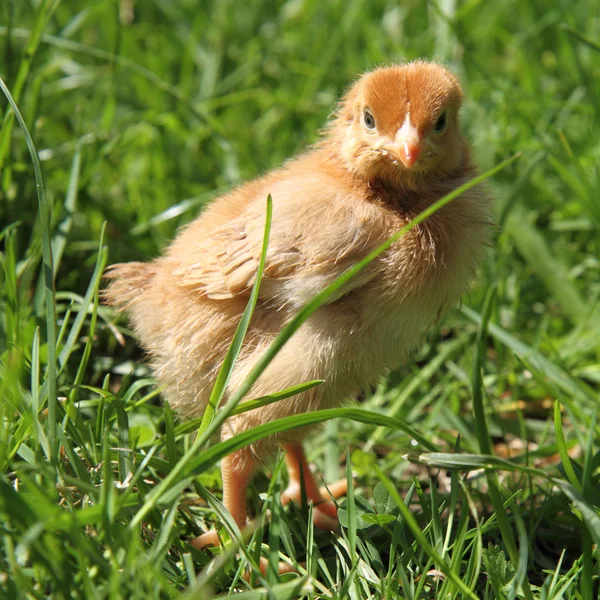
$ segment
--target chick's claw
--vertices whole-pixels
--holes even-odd
[[[296,569],[286,562],[280,561],[278,564],[278,574],[281,575],[288,573],[299,573]],[[259,567],[262,575],[266,577],[268,572],[269,564],[268,560],[264,557],[260,556]],[[249,582],[250,576],[250,572],[248,572],[244,575],[244,579]]]
[[[220,546],[221,543],[217,531],[214,529],[212,529],[195,538],[189,542],[192,546],[199,550],[205,549],[206,547],[213,546]]]

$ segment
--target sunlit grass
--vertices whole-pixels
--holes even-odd
[[[324,598],[597,598],[600,537],[597,410],[600,391],[600,54],[598,47],[600,8],[594,1],[559,4],[457,2],[445,3],[208,1],[203,3],[106,1],[92,3],[8,0],[0,8],[0,73],[23,119],[17,119],[2,94],[0,147],[0,598],[208,598],[234,590],[246,598]],[[215,194],[276,166],[314,140],[343,90],[362,71],[381,63],[429,56],[449,63],[465,86],[464,128],[483,172],[519,152],[523,155],[488,181],[497,201],[495,243],[478,279],[462,303],[425,340],[415,359],[366,392],[362,404],[279,420],[222,443],[210,436],[245,391],[236,389],[220,406],[227,370],[214,393],[216,411],[190,423],[181,422],[160,397],[126,324],[99,301],[102,271],[109,262],[152,258]],[[341,532],[336,536],[313,529],[309,508],[280,506],[277,499],[285,484],[281,459],[256,479],[248,500],[256,525],[242,537],[220,502],[219,458],[260,436],[315,421],[327,424],[308,444],[309,454],[329,480],[346,476],[354,493],[340,504]],[[222,551],[198,552],[185,541],[215,523],[229,544]],[[299,574],[279,576],[274,568],[280,560],[294,565]],[[273,354],[326,292],[270,349]],[[272,567],[264,578],[257,567],[261,554]],[[294,392],[282,390],[281,396],[256,399],[257,406]]]

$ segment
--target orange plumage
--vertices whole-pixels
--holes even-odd
[[[273,197],[273,222],[259,302],[229,388],[236,389],[280,329],[305,302],[439,198],[474,177],[468,146],[459,130],[459,113],[463,93],[457,80],[448,70],[434,63],[418,62],[378,69],[364,75],[348,91],[318,144],[276,170],[223,195],[179,234],[163,256],[151,262],[114,265],[109,272],[108,302],[126,311],[139,340],[148,353],[156,377],[170,403],[186,416],[203,413],[219,367],[248,299],[260,258],[267,194]],[[473,188],[408,233],[358,275],[335,300],[318,310],[294,335],[254,385],[251,397],[264,395],[313,379],[324,379],[326,383],[300,395],[229,419],[222,431],[224,438],[280,417],[334,406],[352,397],[405,360],[425,330],[463,293],[473,275],[489,236],[489,200],[481,188]],[[284,498],[297,496],[300,476],[306,478],[308,497],[316,502],[320,497],[300,446],[308,431],[303,429],[266,439],[223,460],[224,503],[241,527],[246,522],[245,491],[255,466],[281,445],[286,450],[292,488]],[[314,511],[323,527],[334,526],[335,507],[325,501]],[[212,531],[197,540],[199,547],[217,541]]]

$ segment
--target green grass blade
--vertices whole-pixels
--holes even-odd
[[[582,486],[574,470],[568,453],[568,449],[562,426],[562,418],[560,406],[560,402],[557,400],[554,404],[554,423],[557,445],[563,467],[569,481],[574,488],[580,492],[582,491]]]
[[[346,477],[348,486],[346,506],[348,525],[348,542],[350,553],[351,564],[354,565],[357,563],[357,555],[356,551],[357,543],[357,514],[354,493],[354,484],[352,470],[352,466],[350,458],[350,452],[347,450],[346,457]]]
[[[548,291],[552,294],[575,323],[579,323],[588,319],[589,308],[569,276],[567,266],[563,264],[561,259],[554,255],[550,247],[539,230],[530,223],[521,207],[516,207],[507,218],[506,228],[510,233],[519,251],[543,281]],[[597,318],[592,326],[600,328]]]
[[[307,391],[324,383],[324,380],[313,380],[294,386],[292,386],[280,392],[278,392],[254,399],[245,401],[237,405],[230,414],[230,416],[234,416],[240,414],[265,406]]]
[[[34,420],[37,420],[39,411],[40,403],[39,389],[40,387],[40,340],[39,327],[37,327],[34,334],[31,357],[31,374],[30,383],[32,396],[31,401],[31,409]]]
[[[451,568],[449,564],[438,553],[431,545],[419,526],[411,511],[406,505],[400,496],[396,488],[377,466],[375,466],[378,478],[383,483],[400,510],[400,514],[411,531],[420,546],[442,572],[450,579],[466,598],[474,600],[478,600],[477,596],[455,572]]]
[[[168,460],[172,467],[177,463],[177,451],[175,437],[174,419],[172,410],[168,401],[164,401],[165,429],[165,434],[167,454]]]
[[[51,221],[50,216],[51,208],[46,196],[46,192],[39,159],[35,145],[16,103],[1,77],[0,79],[0,89],[6,97],[23,132],[28,150],[30,154],[34,170],[38,200],[42,245],[43,264],[45,288],[46,337],[48,354],[46,375],[48,386],[48,407],[47,434],[50,450],[50,461],[57,461],[57,377],[56,346],[57,332],[54,275],[50,229]]]
[[[476,432],[479,445],[482,454],[493,455],[492,444],[487,425],[483,403],[482,363],[485,350],[485,340],[487,336],[487,329],[495,296],[495,287],[491,287],[486,296],[476,343],[473,365],[472,385],[473,393],[473,409]],[[493,469],[485,469],[489,488],[489,492],[503,540],[508,552],[511,562],[515,565],[520,564],[520,557],[512,529],[505,511],[497,475]],[[523,581],[523,592],[526,598],[533,599],[528,583]]]
[[[98,244],[99,247],[98,254],[94,270],[84,298],[80,305],[79,310],[71,328],[66,341],[58,357],[60,368],[63,369],[67,361],[79,339],[80,333],[86,319],[90,305],[92,305],[95,296],[97,296],[107,259],[107,254],[103,247],[106,223],[103,223]]]
[[[64,203],[65,217],[57,228],[57,231],[53,240],[53,250],[54,268],[56,271],[59,267],[67,244],[68,235],[71,230],[77,207],[78,187],[79,189],[82,164],[82,158],[81,149],[78,145],[74,155],[70,173],[67,191]]]
[[[559,28],[567,33],[590,48],[596,51],[600,52],[600,45],[598,42],[591,39],[587,36],[578,30],[571,26],[567,24],[561,24]]]
[[[244,432],[208,448],[199,455],[191,458],[183,472],[187,473],[196,472],[202,472],[217,460],[228,454],[269,436],[295,428],[324,422],[331,419],[344,418],[372,425],[378,425],[402,431],[406,433],[423,446],[435,450],[435,445],[401,421],[378,413],[354,408],[338,408],[317,411],[286,417],[254,427],[252,430]]]
[[[434,452],[420,453],[412,452],[405,455],[404,458],[414,463],[426,465],[431,468],[435,468],[464,471],[484,469],[500,470],[512,472],[518,472],[538,476],[547,476],[545,471],[524,465],[502,458],[492,455],[459,453],[454,454],[450,453]]]
[[[266,396],[244,401],[237,405],[230,414],[230,416],[238,415],[279,401],[293,396],[306,391],[323,383],[323,380],[315,380],[306,382]],[[174,430],[175,437],[178,438],[192,431],[196,430],[204,417],[200,417],[195,419],[191,419],[177,425]],[[137,403],[135,407],[142,404],[149,399],[155,396],[157,392],[153,391]],[[155,383],[151,380],[142,380],[148,382],[146,385],[152,385]],[[90,390],[90,386],[83,386]],[[130,389],[134,389],[135,383]]]
[[[279,552],[281,532],[281,516],[282,508],[280,498],[280,484],[283,461],[281,457],[273,472],[272,478],[268,490],[268,496],[271,516],[269,526],[269,546],[267,576],[267,582],[271,587],[279,583]]]
[[[492,455],[492,446],[487,424],[483,402],[483,390],[481,373],[483,356],[485,352],[485,341],[487,330],[487,325],[490,318],[495,294],[495,288],[493,287],[488,290],[483,308],[481,321],[476,340],[473,368],[473,379],[472,383],[473,395],[473,409],[475,426],[477,438],[481,454]]]
[[[15,108],[21,99],[21,95],[30,72],[32,63],[48,18],[48,0],[42,0],[36,8],[36,15],[32,31],[29,34],[29,42],[24,52],[14,84],[13,89],[13,95],[9,100],[13,108],[14,114],[18,114]],[[7,111],[4,116],[2,127],[0,127],[0,173],[4,164],[4,160],[9,147],[13,122],[13,113]],[[22,120],[17,116],[19,123],[23,128]],[[6,95],[4,87],[3,90]]]
[[[518,357],[532,366],[535,370],[540,372],[559,388],[572,398],[588,405],[596,402],[593,392],[589,391],[564,370],[549,360],[538,351],[494,323],[489,323],[488,328],[489,334],[513,351]],[[469,319],[479,325],[482,321],[482,317],[469,307],[463,306],[462,311]]]
[[[589,533],[595,546],[595,553],[597,560],[600,560],[600,517],[596,508],[584,499],[583,495],[567,482],[561,479],[554,479],[553,483],[559,487],[576,507],[580,511]]]
[[[210,398],[203,417],[198,433],[198,438],[203,439],[202,435],[210,425],[224,395],[229,381],[235,367],[236,361],[241,351],[244,339],[257,303],[267,254],[272,216],[272,199],[270,194],[267,198],[265,224],[262,248],[259,264],[254,283],[248,302],[236,329],[233,339],[228,349],[212,389]]]

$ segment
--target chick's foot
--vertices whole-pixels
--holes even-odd
[[[347,493],[347,480],[341,480],[329,487],[319,488],[311,471],[301,445],[290,443],[282,446],[286,454],[286,462],[290,481],[288,486],[281,496],[281,501],[284,505],[292,501],[300,503],[302,495],[302,486],[304,486],[307,501],[313,501],[313,520],[316,526],[325,530],[338,531],[337,507],[330,497],[337,498]]]
[[[241,450],[225,457],[221,463],[221,472],[223,484],[223,503],[237,525],[241,530],[246,524],[246,490],[255,468],[254,463],[248,455],[247,451]],[[190,541],[191,545],[198,549],[202,549],[208,546],[220,546],[220,541],[216,529],[212,529]]]

